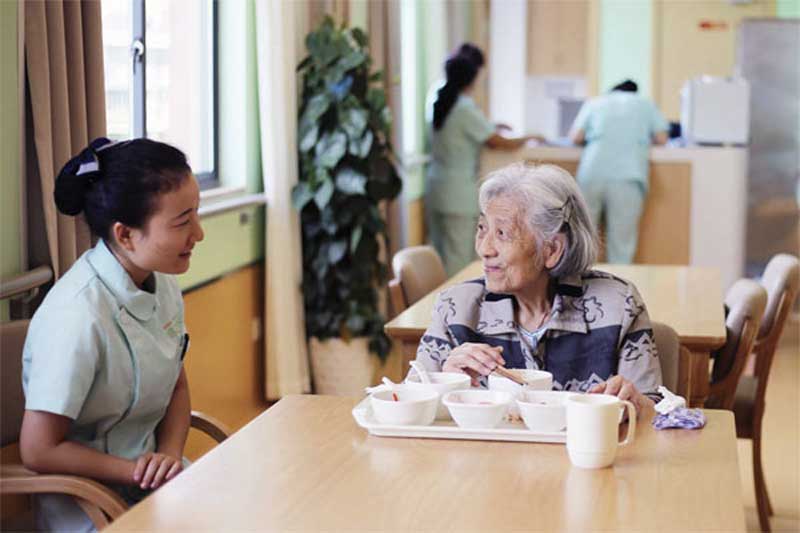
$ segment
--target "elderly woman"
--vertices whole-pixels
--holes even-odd
[[[480,213],[474,246],[483,264],[485,276],[442,291],[435,305],[432,322],[422,339],[415,357],[431,371],[465,372],[473,377],[473,384],[486,386],[486,378],[496,367],[542,369],[553,373],[554,389],[613,394],[631,401],[640,409],[660,398],[657,389],[661,382],[661,373],[647,310],[635,286],[608,273],[591,270],[597,254],[597,234],[573,176],[561,168],[550,165],[535,166],[517,163],[491,173],[481,186],[479,196]]]

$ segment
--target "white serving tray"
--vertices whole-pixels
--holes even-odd
[[[397,437],[449,439],[506,441],[555,443],[566,443],[566,431],[552,432],[543,432],[529,430],[522,421],[514,422],[504,420],[499,426],[491,429],[468,429],[459,427],[451,420],[435,420],[430,426],[410,425],[390,425],[382,424],[376,420],[373,414],[369,398],[368,396],[353,408],[352,413],[358,425],[365,429],[372,435],[384,437]]]

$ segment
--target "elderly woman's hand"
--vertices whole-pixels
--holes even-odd
[[[470,375],[474,386],[478,386],[478,377],[488,375],[493,372],[498,365],[506,365],[502,355],[502,347],[493,347],[487,344],[479,343],[463,343],[452,350],[442,366],[443,372],[453,372],[466,373]]]
[[[635,385],[621,376],[616,375],[603,382],[595,385],[589,389],[588,393],[602,393],[616,396],[622,400],[627,400],[633,403],[636,409],[637,413],[641,413],[644,408],[653,406],[654,402],[649,398],[638,391]]]

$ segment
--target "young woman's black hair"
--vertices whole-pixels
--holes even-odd
[[[476,77],[479,69],[472,60],[463,55],[457,54],[447,60],[445,64],[446,82],[444,86],[438,91],[437,98],[433,108],[433,126],[435,130],[439,130],[443,125],[447,116],[455,104],[462,90],[472,84]]]
[[[627,79],[612,88],[612,91],[637,92],[638,90],[638,86],[633,80]]]
[[[56,205],[60,212],[72,216],[84,212],[88,225],[94,234],[109,242],[111,227],[116,221],[134,228],[143,228],[157,207],[158,195],[178,189],[191,171],[183,152],[167,144],[147,139],[136,139],[115,144],[104,138],[97,138],[79,154],[64,165],[56,179],[54,195]]]
[[[466,42],[462,44],[459,48],[457,54],[465,57],[471,60],[475,65],[479,69],[483,67],[485,63],[484,53],[478,47],[471,43]]]

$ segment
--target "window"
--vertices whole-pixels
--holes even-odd
[[[105,72],[107,125],[109,138],[115,139],[145,137],[173,144],[185,152],[202,188],[209,188],[217,185],[216,166],[216,2],[212,0],[102,0],[102,8]]]

